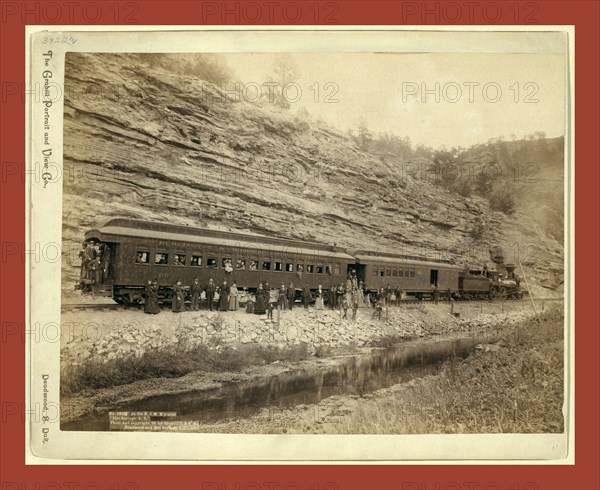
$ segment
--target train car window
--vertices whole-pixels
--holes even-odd
[[[316,267],[316,273],[322,274],[323,273],[324,269],[323,265],[319,264]]]
[[[236,262],[236,269],[239,270],[245,270],[246,268],[246,263],[245,259],[237,259]]]
[[[398,271],[398,277],[404,277],[404,270],[403,268],[399,268]]]
[[[389,277],[391,276],[391,268],[388,267],[386,270],[386,276]]]
[[[193,267],[201,267],[202,265],[202,257],[197,255],[192,255],[190,265]]]
[[[285,267],[286,272],[293,272],[294,269],[293,264],[294,263],[286,263],[286,269]]]
[[[314,265],[312,264],[307,264],[307,273],[314,273]]]
[[[395,268],[393,268],[392,271],[392,277],[397,277],[398,275],[398,270]]]
[[[223,259],[222,257],[222,268],[229,272],[233,271],[233,265],[232,258],[228,257],[224,257]]]
[[[262,264],[262,270],[271,270],[271,262],[267,261],[263,261]]]
[[[155,264],[158,265],[168,265],[168,254],[166,253],[157,252],[155,255]]]
[[[281,262],[275,262],[274,266],[274,270],[280,272],[283,270],[283,263]]]
[[[213,257],[208,257],[207,260],[207,268],[215,268],[217,265],[217,258]]]
[[[250,260],[249,263],[249,270],[254,271],[258,270],[258,261],[256,260]]]
[[[335,264],[334,267],[334,271],[335,275],[340,275],[341,271],[341,267],[340,264]]]
[[[415,278],[415,270],[416,269],[412,268],[410,270],[410,278]]]
[[[379,277],[384,277],[385,275],[385,269],[384,267],[380,267],[379,270]]]
[[[374,276],[378,276],[378,267],[374,266],[373,269],[373,274]]]
[[[304,265],[302,264],[297,264],[296,271],[302,273],[304,270]]]
[[[143,264],[148,264],[149,262],[149,252],[145,251],[138,251],[136,254],[136,263]]]
[[[331,265],[327,265],[325,269],[326,274],[331,275],[332,275],[333,272],[332,267]]]
[[[186,259],[186,255],[182,254],[174,254],[173,259],[173,265],[178,266],[185,266]]]

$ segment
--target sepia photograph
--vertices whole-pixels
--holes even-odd
[[[42,155],[60,162],[61,178],[54,183],[51,169],[42,185],[60,190],[56,219],[62,259],[53,269],[59,289],[60,341],[52,346],[56,373],[40,380],[58,395],[60,434],[137,433],[370,436],[425,435],[567,435],[570,423],[571,247],[570,73],[566,32],[480,32],[479,31],[376,33],[373,49],[349,32],[322,32],[310,42],[310,33],[288,33],[290,46],[273,42],[275,33],[246,46],[243,36],[207,47],[191,33],[186,42],[159,49],[151,32],[144,44],[95,43],[93,51],[68,42],[58,69],[63,70],[60,100],[52,100],[46,124],[62,122],[60,143]],[[539,453],[562,455],[565,451],[552,446]],[[49,50],[40,39],[40,57]]]

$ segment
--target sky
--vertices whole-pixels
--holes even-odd
[[[294,53],[289,55],[298,69],[297,86],[290,86],[287,92],[292,112],[305,108],[313,118],[322,120],[341,130],[355,129],[362,117],[372,132],[390,132],[402,137],[409,136],[414,146],[421,144],[433,147],[467,147],[501,136],[510,139],[512,134],[518,138],[542,130],[549,138],[564,135],[565,125],[566,56],[562,54],[484,53]],[[246,85],[248,98],[252,99],[259,85],[266,94],[269,86],[262,85],[272,77],[274,60],[281,55],[266,53],[228,53],[223,55],[227,63]]]

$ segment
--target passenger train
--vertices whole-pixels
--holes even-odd
[[[503,298],[521,298],[519,282],[512,265],[506,264],[503,275],[500,270],[473,269],[467,270],[444,260],[434,261],[420,257],[363,250],[350,252],[338,247],[294,240],[243,233],[219,231],[125,218],[115,218],[85,233],[81,272],[78,285],[83,291],[112,297],[118,303],[127,304],[143,302],[145,287],[149,280],[157,279],[160,299],[165,303],[171,300],[173,285],[179,280],[185,288],[197,277],[201,285],[206,285],[211,277],[217,286],[225,280],[230,285],[235,281],[238,287],[254,293],[259,283],[268,283],[273,287],[293,283],[298,292],[307,284],[314,291],[320,285],[327,290],[346,282],[348,274],[355,274],[370,293],[388,287],[401,289],[406,297],[417,299],[432,298],[437,290],[439,295],[458,299]]]

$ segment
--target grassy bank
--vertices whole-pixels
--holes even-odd
[[[264,346],[253,344],[243,345],[235,348],[227,347],[215,350],[204,344],[191,346],[183,340],[176,344],[148,350],[139,356],[133,354],[103,362],[89,360],[77,365],[69,364],[62,367],[61,374],[61,395],[71,395],[86,389],[106,388],[126,384],[145,379],[164,377],[179,377],[195,371],[206,372],[238,372],[248,367],[271,363],[277,360],[286,361],[298,361],[310,356],[305,345],[292,346],[279,349],[272,346]]]
[[[534,433],[563,431],[563,418],[562,414],[564,369],[563,354],[563,310],[558,308],[541,315],[539,319],[532,319],[505,333],[499,343],[478,350],[464,360],[456,359],[445,364],[440,374],[387,396],[375,400],[361,402],[353,413],[335,425],[335,431],[342,433],[404,433]]]

